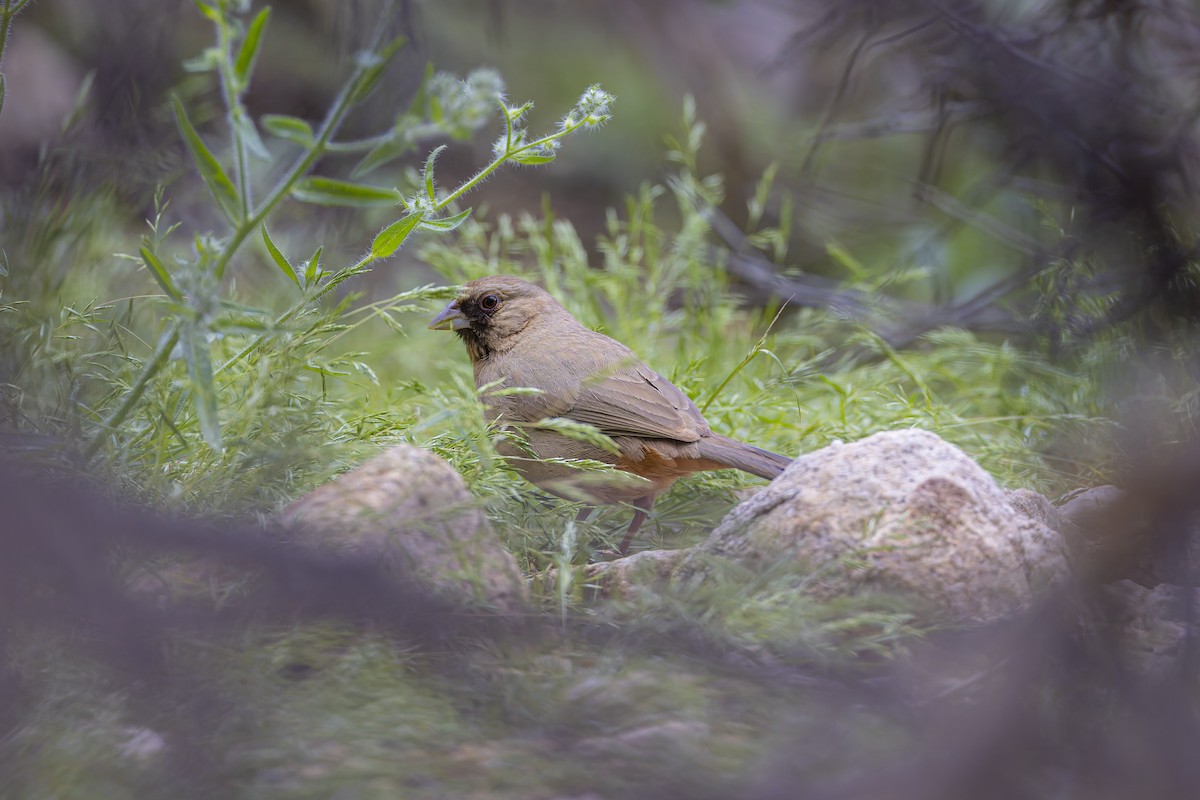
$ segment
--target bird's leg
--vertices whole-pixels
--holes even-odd
[[[586,520],[595,509],[595,507],[586,503],[580,509],[575,519],[575,523],[580,523]]]
[[[635,499],[633,503],[636,510],[624,537],[618,548],[618,552],[623,555],[627,553],[628,548],[653,505],[655,495],[651,494]]]

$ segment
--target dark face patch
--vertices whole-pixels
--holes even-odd
[[[481,331],[489,326],[492,318],[504,305],[505,299],[499,291],[488,291],[469,296],[459,301],[459,306],[462,313],[471,323],[472,328]]]
[[[456,302],[459,312],[468,324],[454,331],[464,340],[473,359],[487,358],[493,353],[507,351],[514,346],[521,333],[534,324],[564,324],[574,320],[551,296],[539,287],[522,280],[505,276],[493,276],[474,281],[466,286],[466,292]]]

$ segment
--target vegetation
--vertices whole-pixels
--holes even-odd
[[[409,649],[383,634],[320,624],[237,628],[211,640],[173,640],[167,663],[188,676],[196,707],[215,697],[210,734],[162,745],[153,729],[180,731],[166,704],[112,678],[59,630],[16,629],[10,647],[14,668],[38,699],[2,750],[16,769],[5,784],[14,797],[142,797],[233,784],[247,796],[530,797],[602,787],[613,795],[665,782],[696,797],[719,796],[762,755],[761,741],[779,733],[844,744],[841,754],[813,745],[808,762],[837,777],[874,753],[898,756],[908,746],[893,720],[865,709],[839,720],[832,734],[805,684],[781,684],[707,656],[856,675],[915,647],[923,634],[893,599],[871,596],[818,604],[797,591],[794,575],[730,575],[690,596],[591,607],[582,600],[582,566],[620,539],[629,511],[615,507],[575,524],[577,508],[531,489],[497,460],[464,354],[454,338],[424,330],[425,321],[465,281],[494,272],[526,276],[545,286],[582,321],[622,341],[696,400],[715,430],[775,451],[798,454],[891,428],[924,427],[961,446],[1003,484],[1056,495],[1103,480],[1123,467],[1122,399],[1109,391],[1117,366],[1137,347],[1136,330],[1115,329],[1058,358],[1047,348],[953,327],[934,328],[900,349],[861,320],[834,310],[744,303],[726,267],[736,253],[712,233],[711,209],[724,201],[722,177],[700,169],[706,127],[686,100],[663,181],[648,182],[607,216],[603,233],[587,242],[548,199],[540,216],[463,207],[472,189],[504,165],[551,166],[568,138],[606,122],[615,100],[593,85],[545,136],[526,132],[530,104],[509,104],[499,75],[481,69],[462,80],[427,70],[414,100],[380,135],[340,140],[341,124],[370,96],[404,41],[377,41],[361,55],[319,124],[280,114],[252,120],[244,101],[271,15],[229,0],[197,0],[216,42],[188,67],[212,76],[225,102],[220,125],[198,127],[183,97],[169,105],[199,182],[177,181],[156,194],[146,229],[132,232],[111,188],[62,196],[55,151],[47,151],[36,183],[4,196],[6,274],[0,277],[0,412],[6,449],[27,466],[85,476],[120,499],[166,511],[241,521],[270,518],[279,507],[391,444],[406,442],[434,451],[458,469],[549,607],[577,626],[557,640],[453,643],[443,653]],[[682,547],[705,537],[753,480],[739,473],[705,473],[683,481],[660,501],[642,535],[653,546]],[[1143,439],[1156,445],[1194,436],[1200,395],[1182,368],[1146,391],[1160,410]],[[365,231],[357,259],[338,265],[307,232],[298,203],[351,208]],[[434,174],[444,139],[467,140],[500,123],[491,161],[453,188]],[[780,196],[770,170],[747,205],[748,241],[779,263],[787,261],[787,222],[766,223],[761,208]],[[928,275],[883,276],[833,241],[828,255],[845,269],[846,288],[866,294],[900,293]],[[392,270],[400,253],[415,253],[441,280],[374,296],[366,279]],[[1048,317],[1084,263],[1067,262],[1045,275]],[[613,649],[604,635],[619,628],[623,643],[662,639],[673,647]],[[342,179],[317,173],[328,158],[357,160]],[[1160,345],[1164,362],[1190,346],[1182,333]],[[242,574],[211,590],[212,599],[242,590]],[[203,778],[175,768],[192,755],[206,766]],[[569,741],[570,760],[554,751]]]

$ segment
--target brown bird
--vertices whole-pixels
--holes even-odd
[[[491,387],[482,397],[488,419],[525,434],[524,444],[506,439],[496,449],[524,479],[559,497],[593,503],[631,503],[637,509],[619,550],[625,552],[657,496],[679,478],[698,471],[736,468],[767,479],[776,478],[792,460],[714,433],[694,403],[678,388],[645,365],[629,348],[609,337],[584,327],[543,288],[511,276],[490,276],[467,283],[462,294],[434,317],[429,328],[455,331],[465,343],[473,365],[476,388]],[[593,442],[566,436],[549,428],[530,427],[552,417],[590,424],[615,442],[616,454]],[[645,480],[634,480],[611,473],[585,473],[570,465],[542,459],[595,459]],[[533,388],[536,392],[504,392],[522,387]]]

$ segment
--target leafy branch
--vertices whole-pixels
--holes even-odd
[[[369,96],[406,40],[399,38],[385,44],[377,42],[357,56],[354,69],[315,130],[305,119],[271,113],[260,118],[261,129],[287,146],[300,147],[291,166],[256,200],[254,160],[270,161],[272,157],[244,103],[270,17],[270,8],[261,9],[247,24],[239,15],[245,4],[226,0],[196,0],[197,9],[215,26],[215,45],[185,65],[192,71],[215,72],[222,91],[230,157],[225,162],[215,154],[193,124],[181,99],[171,98],[177,125],[194,165],[229,228],[223,236],[196,234],[189,254],[166,257],[160,252],[175,226],[162,230],[163,202],[136,256],[127,256],[145,266],[165,294],[165,329],[155,350],[85,449],[86,458],[95,455],[105,438],[133,414],[154,381],[174,359],[182,358],[189,376],[189,391],[204,442],[215,451],[222,450],[219,392],[214,378],[269,344],[295,319],[347,280],[395,253],[417,229],[451,232],[470,216],[471,210],[458,211],[451,206],[506,162],[537,166],[554,160],[563,138],[582,128],[596,128],[608,119],[613,98],[597,86],[590,87],[552,133],[530,140],[521,122],[532,104],[506,106],[501,78],[490,70],[476,70],[463,81],[427,69],[423,86],[412,107],[398,114],[389,131],[348,143],[334,138],[349,112]],[[358,206],[401,203],[408,213],[376,234],[367,253],[356,262],[329,273],[322,267],[320,246],[306,261],[293,262],[271,237],[266,224],[269,215],[288,198],[323,205]],[[466,138],[484,124],[498,105],[505,131],[494,147],[494,159],[467,181],[447,192],[439,191],[435,177],[435,162],[445,145],[435,148],[424,161],[423,192],[406,198],[399,190],[310,175],[315,165],[329,152],[364,152],[352,175],[357,178],[414,149],[423,137]],[[270,259],[302,295],[282,313],[242,306],[220,296],[218,287],[246,239],[258,230]],[[254,331],[248,344],[217,367],[213,363],[209,341],[227,331],[246,332],[248,319]]]

